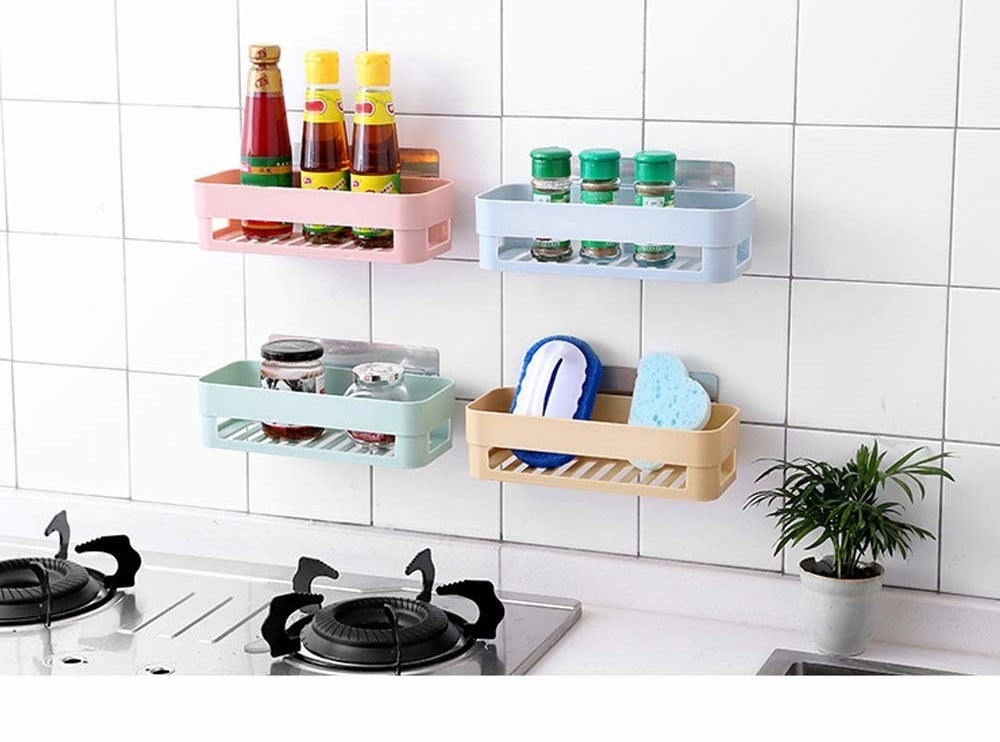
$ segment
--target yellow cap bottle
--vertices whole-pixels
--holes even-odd
[[[307,83],[318,85],[334,85],[339,83],[339,52],[331,50],[309,50],[305,56],[305,78]]]
[[[386,52],[359,52],[355,59],[357,85],[364,87],[384,87],[390,85],[391,70],[390,55]]]

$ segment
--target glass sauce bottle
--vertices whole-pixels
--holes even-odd
[[[302,189],[348,190],[350,182],[350,162],[341,94],[339,88],[339,55],[337,51],[311,50],[305,54],[306,87],[303,120],[301,160],[301,185]],[[349,232],[349,227],[337,225],[303,224],[302,231],[308,243],[339,243]]]
[[[277,66],[280,55],[280,47],[276,45],[251,45],[248,50],[251,63],[245,102],[242,137],[240,182],[245,185],[289,187],[293,186],[291,148],[281,76]],[[254,220],[242,220],[243,235],[256,240],[268,240],[289,235],[292,230],[292,223]]]
[[[356,77],[359,87],[356,94],[353,125],[353,154],[351,172],[351,190],[385,194],[397,194],[401,193],[400,160],[390,83],[390,55],[384,52],[361,52],[355,57]],[[391,248],[393,244],[392,229],[354,226],[353,234],[360,247],[371,248]]]

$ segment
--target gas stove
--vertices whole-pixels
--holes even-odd
[[[579,620],[582,607],[574,600],[496,591],[489,581],[471,579],[435,586],[436,569],[430,549],[421,550],[397,578],[343,573],[316,557],[301,557],[297,569],[160,554],[138,555],[126,536],[106,536],[77,546],[83,565],[68,559],[70,532],[65,513],[59,513],[44,533],[59,533],[59,553],[50,558],[39,544],[0,543],[0,675],[168,674],[316,675],[350,673],[493,675],[523,674]],[[85,563],[108,560],[96,552],[112,556],[117,568],[109,575]]]

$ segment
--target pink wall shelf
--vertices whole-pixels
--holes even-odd
[[[293,188],[272,188],[240,185],[240,171],[233,169],[198,178],[194,185],[199,246],[206,250],[403,264],[424,262],[449,250],[451,246],[451,220],[454,208],[454,183],[449,179],[421,176],[402,178],[402,194],[396,195],[299,189],[297,172]],[[314,245],[305,241],[299,226],[302,222],[390,228],[395,232],[393,248],[360,248],[351,240],[332,245]],[[242,219],[295,222],[291,236],[267,241],[253,241],[243,236],[240,225]],[[220,228],[216,220],[225,220]]]

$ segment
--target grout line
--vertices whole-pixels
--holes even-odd
[[[504,82],[504,0],[499,0],[500,4],[499,30],[500,36],[500,72],[499,76],[500,100],[500,156],[499,160],[500,168],[500,181],[503,182],[504,164],[504,145],[506,128],[504,124],[504,103],[505,99]],[[500,335],[499,339],[500,351],[499,355],[500,367],[499,371],[501,386],[504,380],[505,346],[505,332],[506,328],[505,305],[506,278],[504,272],[499,272],[500,290],[499,294],[500,302]],[[498,481],[499,488],[498,507],[498,519],[497,538],[502,547],[504,541],[506,484]]]
[[[789,217],[788,292],[786,310],[786,359],[785,370],[784,431],[783,457],[787,461],[788,453],[788,429],[790,405],[791,352],[792,348],[793,272],[795,193],[796,143],[798,75],[800,50],[800,32],[801,0],[796,1],[795,35],[794,42],[795,53],[793,73],[793,88],[791,142],[789,206]],[[787,547],[781,553],[781,572],[787,575]]]
[[[949,364],[951,312],[953,265],[955,213],[955,197],[957,178],[957,161],[959,102],[961,86],[962,28],[964,20],[964,0],[959,1],[958,31],[959,35],[956,59],[956,89],[954,115],[954,127],[952,131],[952,153],[951,188],[949,208],[948,273],[949,288],[946,293],[945,310],[943,380],[941,432],[942,451],[947,437]],[[939,477],[938,521],[937,526],[937,578],[936,589],[940,593],[942,572],[944,509],[944,498],[945,494],[944,477]]]
[[[640,150],[644,150],[646,145],[646,135],[647,81],[648,21],[648,0],[643,0],[643,15],[642,36],[641,99],[641,118],[642,122],[640,134]],[[640,361],[644,353],[644,345],[643,341],[644,329],[645,301],[645,280],[640,278],[638,282],[639,286],[638,339],[639,359]],[[639,495],[635,495],[636,519],[636,556],[642,556],[642,519],[643,507],[642,500]]]
[[[127,488],[129,501],[133,498],[132,443],[132,425],[131,388],[129,366],[129,351],[127,254],[124,236],[126,232],[125,221],[124,155],[121,98],[118,14],[118,0],[114,0],[114,34],[115,56],[116,102],[119,153],[118,157],[120,189],[121,241],[123,292],[125,371],[126,413],[126,442],[128,483]]]
[[[4,199],[2,204],[5,230],[9,230],[10,224],[8,205],[8,193],[6,171],[6,156],[2,88],[2,71],[0,71],[0,182],[3,186]],[[11,402],[12,457],[13,461],[13,482],[15,487],[19,487],[17,432],[16,397],[14,391],[14,367],[12,359],[10,365],[10,383],[9,394]],[[9,233],[4,233],[4,252],[7,263],[7,284],[8,338],[10,345],[10,354],[13,355],[13,321],[11,263],[10,256]]]

